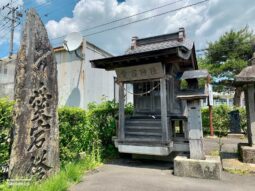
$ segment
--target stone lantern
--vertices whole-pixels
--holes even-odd
[[[235,81],[238,86],[242,86],[244,88],[245,96],[245,101],[247,117],[247,129],[248,143],[244,144],[239,144],[238,146],[239,152],[241,156],[242,161],[248,163],[255,163],[255,52],[252,59],[251,60],[252,65],[245,68],[237,75],[235,77]]]

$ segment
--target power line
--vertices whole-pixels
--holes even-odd
[[[36,9],[50,5],[50,3],[54,0],[48,0],[50,1],[46,1],[46,2],[32,8]]]
[[[170,13],[182,10],[183,9],[184,9],[201,4],[206,2],[210,0],[202,0],[204,1],[200,1],[196,3],[185,6],[175,9],[161,13],[157,14],[147,17],[143,18],[144,19],[140,19],[124,24],[109,28],[99,31],[85,35],[84,35],[85,37],[90,36],[112,30],[126,26],[136,23],[151,19],[157,17]],[[57,37],[50,40],[54,40],[65,37],[65,35],[63,36]],[[87,29],[83,30],[78,31],[80,32],[83,32],[87,30]],[[123,17],[122,19],[124,19]]]
[[[0,27],[0,31],[4,30],[5,28],[6,30],[6,25],[11,21],[8,20],[7,22],[3,23]]]
[[[83,32],[98,28],[99,28],[103,26],[110,25],[110,24],[118,22],[124,20],[137,16],[142,15],[142,14],[157,10],[158,9],[160,9],[174,4],[178,3],[182,1],[187,1],[185,0],[178,0],[176,1],[162,5],[163,6],[154,7],[156,8],[149,9],[145,11],[140,12],[126,17],[121,17],[123,18],[118,19],[105,23],[101,24],[88,28],[82,30]]]
[[[63,7],[69,4],[74,3],[73,1],[64,1],[63,4],[62,4],[58,6],[57,7],[57,8],[51,10],[45,13],[43,13],[41,14],[45,17],[49,17],[47,16],[54,14],[52,13],[57,13],[65,11],[62,7]],[[56,12],[56,10],[59,10],[60,8],[61,10]]]
[[[10,28],[11,32],[10,33],[10,46],[9,55],[10,57],[13,53],[13,47],[14,31],[18,24],[19,26],[20,22],[20,18],[23,16],[21,12],[19,12],[19,6],[14,6],[14,2],[15,4],[17,1],[15,2],[13,0],[9,0],[11,1],[2,7],[2,11],[5,10],[7,10],[8,11],[6,15],[2,15],[4,18],[4,20],[8,20],[5,24],[4,22],[4,26],[7,25],[8,21],[12,22],[11,23],[11,25],[7,28],[6,28],[2,26],[1,30],[5,30],[9,28]],[[16,25],[14,24],[19,23]]]

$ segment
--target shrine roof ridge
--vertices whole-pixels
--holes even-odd
[[[141,53],[156,50],[172,48],[182,47],[187,49],[187,51],[191,50],[192,49],[194,44],[193,41],[190,40],[185,38],[181,41],[180,41],[177,39],[165,41],[158,42],[154,43],[146,44],[139,46],[139,45],[135,48],[133,49],[129,48],[126,52],[125,54],[127,55],[130,54]]]

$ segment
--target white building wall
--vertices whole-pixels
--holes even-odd
[[[89,103],[93,102],[100,103],[104,97],[108,100],[112,100],[114,97],[114,80],[115,72],[109,72],[102,69],[96,69],[91,67],[90,59],[92,60],[106,57],[110,55],[97,47],[90,43],[86,43],[84,38],[83,44],[77,51],[79,55],[83,55],[85,60],[83,60],[76,56],[74,52],[70,53],[62,49],[56,51],[55,55],[56,55],[58,70],[59,101],[59,106],[73,106],[80,107],[86,109]]]
[[[11,59],[7,58],[2,58],[4,59],[0,60],[0,98],[2,97],[6,97],[12,100],[14,97],[14,83],[15,67],[15,63],[16,55],[13,55]]]
[[[84,69],[83,67],[84,63],[81,59],[76,56],[74,52],[70,53],[64,50],[60,50],[62,51],[56,51],[55,56],[56,56],[58,72],[58,78],[59,100],[59,106],[74,106],[84,108],[84,76],[83,78],[84,73]]]
[[[85,84],[86,87],[85,92],[85,106],[89,103],[94,102],[98,103],[105,99],[108,100],[113,100],[114,96],[114,78],[116,75],[114,71],[105,71],[104,69],[100,69],[92,68],[90,61],[91,60],[103,58],[107,56],[104,52],[100,52],[96,47],[91,44],[87,43],[87,47],[85,53],[85,79],[86,77]]]

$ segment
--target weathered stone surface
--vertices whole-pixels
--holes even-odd
[[[248,142],[247,144],[245,143],[239,143],[238,145],[238,149],[240,156],[241,160],[245,163],[251,163],[255,164],[255,145],[253,146],[249,146]]]
[[[228,113],[230,118],[230,133],[241,133],[240,121],[240,117],[239,110],[234,110]]]
[[[237,82],[242,82],[244,83],[255,82],[255,65],[250,66],[246,67],[239,73],[239,74],[235,76],[236,83]]]
[[[253,58],[252,56],[251,63],[253,65],[245,67],[239,74],[235,76],[235,81],[238,83],[248,83],[253,82],[254,84],[255,80],[255,53],[253,53]]]
[[[177,156],[174,160],[174,175],[184,177],[204,178],[205,179],[221,179],[221,173],[222,169],[220,159],[219,157],[212,157],[206,156],[206,159],[204,160],[189,159],[185,156]]]
[[[57,80],[57,64],[55,60],[54,53],[50,44],[46,30],[40,18],[34,10],[29,10],[27,16],[20,48],[17,58],[16,68],[15,91],[15,99],[14,118],[13,141],[11,153],[9,176],[12,179],[18,179],[30,177],[36,177],[38,180],[44,178],[54,173],[59,170],[59,134],[57,114],[58,91]]]

